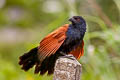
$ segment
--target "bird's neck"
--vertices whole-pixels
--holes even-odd
[[[80,31],[80,35],[84,36],[84,35],[86,31],[86,25],[82,25],[76,24],[77,25],[73,25],[75,29],[79,30]]]

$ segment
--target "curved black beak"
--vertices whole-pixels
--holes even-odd
[[[73,17],[68,20],[71,21],[73,24],[77,22],[76,21]]]
[[[71,18],[68,20],[72,22],[74,19],[75,18]]]

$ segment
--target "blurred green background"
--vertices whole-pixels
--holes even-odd
[[[120,0],[0,0],[0,80],[52,80],[52,76],[48,76],[46,75],[42,76],[33,74],[34,70],[33,68],[27,72],[25,72],[21,70],[19,64],[18,66],[19,56],[21,55],[25,52],[26,52],[38,45],[39,45],[40,40],[46,35],[58,27],[64,24],[69,23],[68,20],[71,16],[75,15],[79,15],[84,17],[87,23],[87,31],[84,39],[85,41],[85,47],[84,52],[85,50],[84,56],[80,59],[80,63],[81,63],[83,68],[82,73],[81,80],[120,80]]]

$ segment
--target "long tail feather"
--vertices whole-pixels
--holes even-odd
[[[55,54],[45,58],[41,63],[39,58],[38,60],[38,48],[36,48],[38,47],[34,48],[27,53],[26,53],[18,58],[20,59],[19,64],[20,65],[21,65],[23,70],[26,71],[27,71],[34,66],[35,66],[35,70],[34,73],[36,74],[40,73],[40,75],[44,75],[47,71],[49,76],[50,75],[53,74],[54,70],[55,63],[59,56],[61,56],[61,53],[60,55],[58,51],[58,54]],[[51,52],[54,52],[54,48],[53,51]],[[56,48],[58,47],[57,45]]]
[[[38,47],[34,48],[27,53],[26,53],[18,58],[20,59],[19,64],[20,65],[22,65],[22,69],[26,71],[27,71],[35,65],[38,60],[37,55],[38,48],[36,48]]]

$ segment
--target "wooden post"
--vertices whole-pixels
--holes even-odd
[[[54,73],[53,80],[80,80],[81,70],[82,72],[82,67],[80,63],[73,57],[68,58],[64,57],[61,57],[56,61]]]

